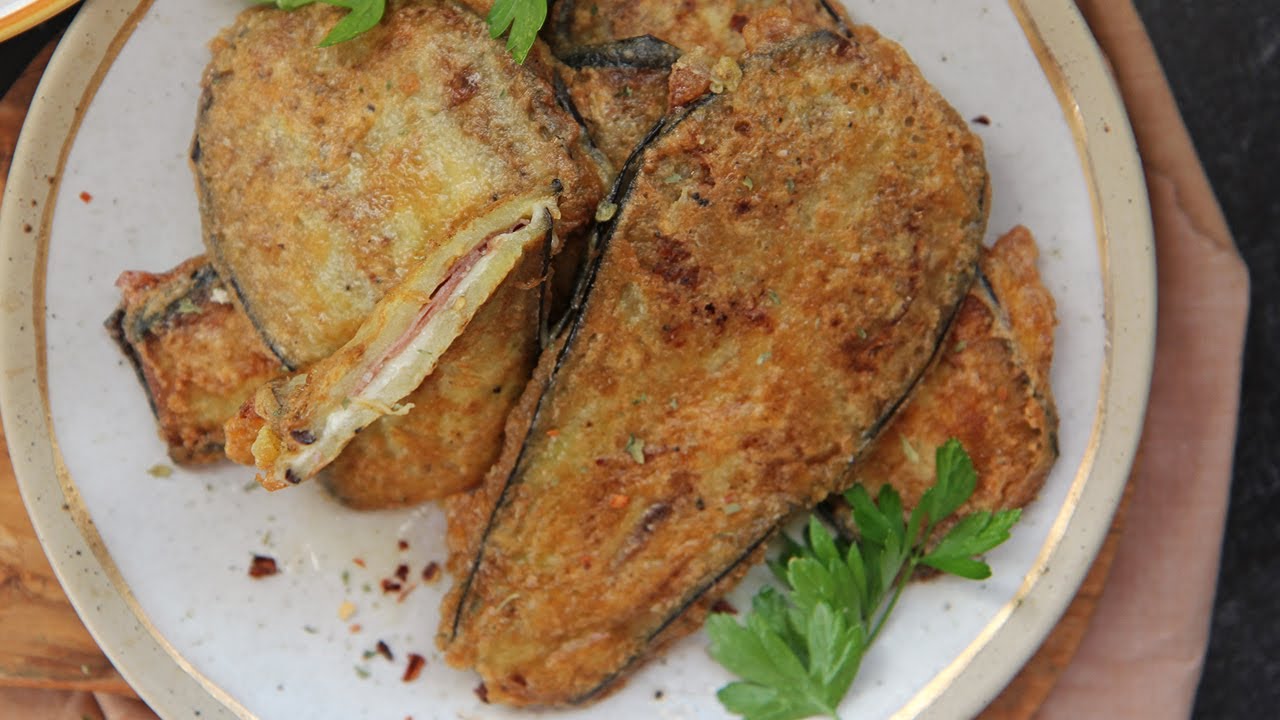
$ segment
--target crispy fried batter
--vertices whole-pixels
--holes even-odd
[[[747,59],[738,90],[703,99],[675,118],[623,172],[615,222],[603,230],[584,303],[560,349],[545,355],[526,397],[508,425],[504,455],[472,500],[453,503],[451,545],[473,555],[450,562],[463,576],[446,601],[439,638],[450,664],[478,669],[493,701],[519,706],[586,702],[603,692],[655,647],[698,625],[708,593],[722,591],[790,513],[813,505],[848,481],[849,462],[866,446],[929,363],[947,322],[971,281],[986,220],[986,177],[979,140],[928,84],[899,47],[866,31],[857,44],[824,32]]]
[[[279,361],[264,346],[245,315],[233,304],[229,292],[203,256],[190,259],[166,273],[124,272],[116,283],[123,293],[120,307],[107,321],[108,330],[133,364],[148,394],[161,436],[168,445],[170,457],[178,464],[202,464],[223,459],[223,423],[259,385],[284,373]]]
[[[869,452],[855,464],[855,480],[874,493],[886,482],[900,493],[909,512],[935,480],[935,449],[951,438],[959,439],[973,459],[979,481],[973,497],[958,511],[960,516],[973,511],[1024,507],[1035,498],[1057,456],[1057,415],[1047,376],[1053,352],[1054,301],[1036,271],[1037,246],[1029,231],[1019,226],[982,254],[982,276],[964,300],[936,362]],[[841,500],[834,508],[834,516],[846,530],[854,529],[846,507]]]
[[[574,120],[558,106],[552,85],[514,62],[501,43],[488,38],[484,21],[469,10],[446,0],[389,3],[383,23],[359,38],[328,48],[316,47],[342,11],[320,3],[291,12],[262,8],[249,9],[213,43],[192,153],[200,191],[206,243],[221,275],[235,287],[240,300],[271,348],[290,367],[297,368],[327,356],[348,340],[385,292],[459,229],[532,192],[558,193],[558,231],[564,234],[589,220],[604,189],[604,179]]]
[[[665,0],[596,1],[573,0],[559,2],[548,34],[556,52],[569,66],[564,82],[594,142],[615,168],[620,168],[634,148],[664,115],[668,107],[668,78],[672,66],[682,51],[696,51],[714,63],[721,58],[737,59],[748,47],[743,33],[755,28],[762,15],[784,15],[789,23],[810,29],[821,28],[848,35],[848,22],[839,3],[833,6],[821,0],[698,0],[676,3]],[[677,99],[670,104],[683,104]]]
[[[614,65],[610,66],[586,66],[566,71],[566,86],[593,141],[615,169],[622,167],[629,155],[666,112],[668,67],[654,68]]]
[[[753,18],[768,10],[783,9],[797,22],[816,28],[823,28],[846,34],[850,24],[841,3],[830,3],[825,0],[664,0],[560,0],[553,14],[550,33],[553,50],[562,56],[582,47],[603,45],[627,38],[648,35],[687,51],[699,48],[714,57],[726,56],[737,58],[747,50],[741,33]]]

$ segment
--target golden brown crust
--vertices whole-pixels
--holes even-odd
[[[994,298],[979,281],[963,302],[936,362],[872,448],[855,466],[855,478],[874,494],[886,482],[901,494],[907,511],[915,507],[926,490],[935,482],[935,449],[953,437],[959,440],[970,454],[979,477],[975,493],[958,513],[1023,507],[1035,498],[1057,456],[1057,416],[1047,376],[1053,352],[1054,302],[1035,269],[1037,250],[1030,232],[1019,226],[983,253],[982,273],[996,290]],[[836,515],[848,527],[848,516],[840,509]]]
[[[551,85],[511,59],[501,43],[488,38],[483,19],[450,1],[390,2],[383,23],[359,38],[327,49],[316,46],[342,11],[320,3],[291,12],[262,8],[248,10],[212,43],[213,58],[206,72],[193,154],[207,243],[219,272],[234,285],[246,309],[273,350],[294,368],[326,356],[347,341],[378,300],[412,267],[458,229],[518,196],[560,187],[558,228],[563,233],[588,222],[605,187],[574,120],[558,106]]]
[[[449,663],[479,670],[493,701],[517,705],[555,705],[592,699],[649,651],[655,639],[669,640],[694,624],[681,619],[691,607],[736,574],[785,517],[843,486],[849,464],[926,366],[973,273],[986,220],[986,178],[980,143],[895,45],[876,38],[856,45],[822,33],[746,60],[740,88],[702,102],[671,124],[636,161],[613,228],[605,231],[601,261],[568,345],[554,366],[545,358],[530,392],[542,395],[511,416],[506,451],[480,491],[452,507],[451,545],[473,557],[451,563],[463,576],[446,601],[440,636]]]
[[[614,169],[620,168],[642,138],[653,128],[666,112],[668,70],[621,66],[604,66],[565,70],[566,85],[594,143],[608,159]]]
[[[122,304],[108,326],[136,367],[150,398],[160,434],[168,445],[170,458],[180,464],[202,464],[221,460],[224,442],[222,423],[259,385],[282,374],[284,369],[262,343],[249,321],[231,301],[230,295],[203,256],[190,259],[166,273],[124,272],[116,283],[122,293]]]

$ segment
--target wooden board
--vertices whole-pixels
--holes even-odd
[[[42,550],[27,515],[15,481],[4,436],[0,432],[0,629],[0,686],[57,687],[72,689],[132,693],[128,686],[99,649],[68,602]],[[0,193],[4,186],[17,136],[43,70],[57,41],[46,46],[0,102]]]
[[[130,695],[134,694],[93,641],[63,593],[39,545],[16,486],[4,438],[0,432],[0,629],[0,685],[104,691]],[[1075,653],[1092,616],[1106,580],[1122,528],[1125,501],[1103,549],[1081,589],[1058,626],[1027,665],[1004,692],[980,716],[986,720],[1021,720],[1034,715]],[[44,49],[0,103],[0,192],[4,185],[18,133],[55,42]]]

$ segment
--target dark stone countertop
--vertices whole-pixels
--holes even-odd
[[[1230,511],[1208,657],[1195,708],[1196,718],[1257,718],[1274,716],[1280,706],[1280,541],[1280,374],[1280,230],[1280,3],[1275,0],[1232,0],[1224,3],[1189,0],[1135,0],[1146,23],[1208,173],[1251,274],[1251,310],[1244,371],[1241,417]]]

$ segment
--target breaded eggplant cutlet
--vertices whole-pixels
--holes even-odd
[[[319,4],[288,12],[267,8],[248,9],[214,41],[199,111],[193,157],[209,254],[271,347],[289,367],[300,367],[328,356],[347,342],[380,299],[412,269],[467,225],[513,203],[520,204],[526,221],[549,199],[556,206],[556,230],[562,235],[587,222],[604,190],[578,124],[557,105],[552,87],[513,61],[500,44],[488,38],[483,19],[447,0],[391,3],[381,24],[357,39],[324,49],[317,45],[343,11]]]
[[[527,263],[528,267],[510,277],[478,314],[470,329],[442,357],[438,371],[424,381],[406,400],[415,410],[382,418],[357,437],[323,476],[326,487],[345,504],[364,510],[402,507],[440,498],[473,487],[498,455],[505,418],[529,378],[537,351],[537,328],[540,289],[534,287],[540,263]],[[206,259],[198,256],[165,273],[127,272],[121,275],[122,303],[105,325],[132,363],[146,391],[171,458],[181,466],[225,460],[223,425],[260,385],[286,374]],[[251,464],[252,457],[236,459]]]
[[[223,424],[258,386],[285,373],[278,359],[264,346],[248,319],[232,301],[231,294],[204,256],[193,258],[164,273],[124,272],[116,282],[122,294],[121,306],[106,321],[107,329],[132,364],[145,389],[171,460],[180,464],[202,464],[224,459]]]
[[[402,410],[399,404],[431,371],[478,310],[526,254],[553,253],[556,233],[569,233],[589,220],[604,190],[604,171],[580,126],[558,105],[552,85],[513,61],[501,44],[489,38],[482,18],[450,1],[390,3],[382,23],[358,39],[329,48],[316,47],[338,16],[336,9],[313,5],[290,13],[265,8],[247,11],[214,42],[192,152],[209,255],[268,345],[288,367],[307,371],[258,391],[227,436],[232,456],[254,455],[264,486],[275,489],[311,477],[333,460],[355,433],[382,416]]]
[[[1057,414],[1048,378],[1054,348],[1055,302],[1035,270],[1038,253],[1032,233],[1019,226],[982,253],[980,277],[962,303],[936,361],[876,442],[854,467],[854,480],[874,495],[887,483],[901,496],[908,513],[935,481],[935,450],[951,438],[959,439],[972,458],[979,480],[974,494],[956,515],[1026,506],[1036,497],[1057,457]],[[854,535],[854,524],[846,502],[837,497],[825,507],[839,528]]]
[[[615,168],[621,167],[632,150],[665,113],[668,106],[668,79],[673,65],[686,52],[705,58],[710,69],[720,58],[737,59],[745,50],[744,30],[750,21],[766,13],[781,14],[797,25],[849,35],[850,25],[842,10],[822,0],[636,0],[562,0],[554,6],[544,34],[556,55],[569,67],[562,73],[563,81],[593,139]]]
[[[850,468],[925,371],[973,277],[986,222],[988,185],[981,144],[897,45],[862,29],[856,42],[826,31],[762,48],[742,61],[742,80],[734,91],[707,95],[668,119],[624,169],[611,201],[618,209],[600,233],[581,302],[565,335],[547,353],[507,427],[507,445],[481,490],[451,505],[457,583],[446,599],[438,638],[450,664],[477,669],[495,703],[562,706],[596,699],[647,655],[701,624],[707,601],[737,581],[784,520],[851,483]]]

